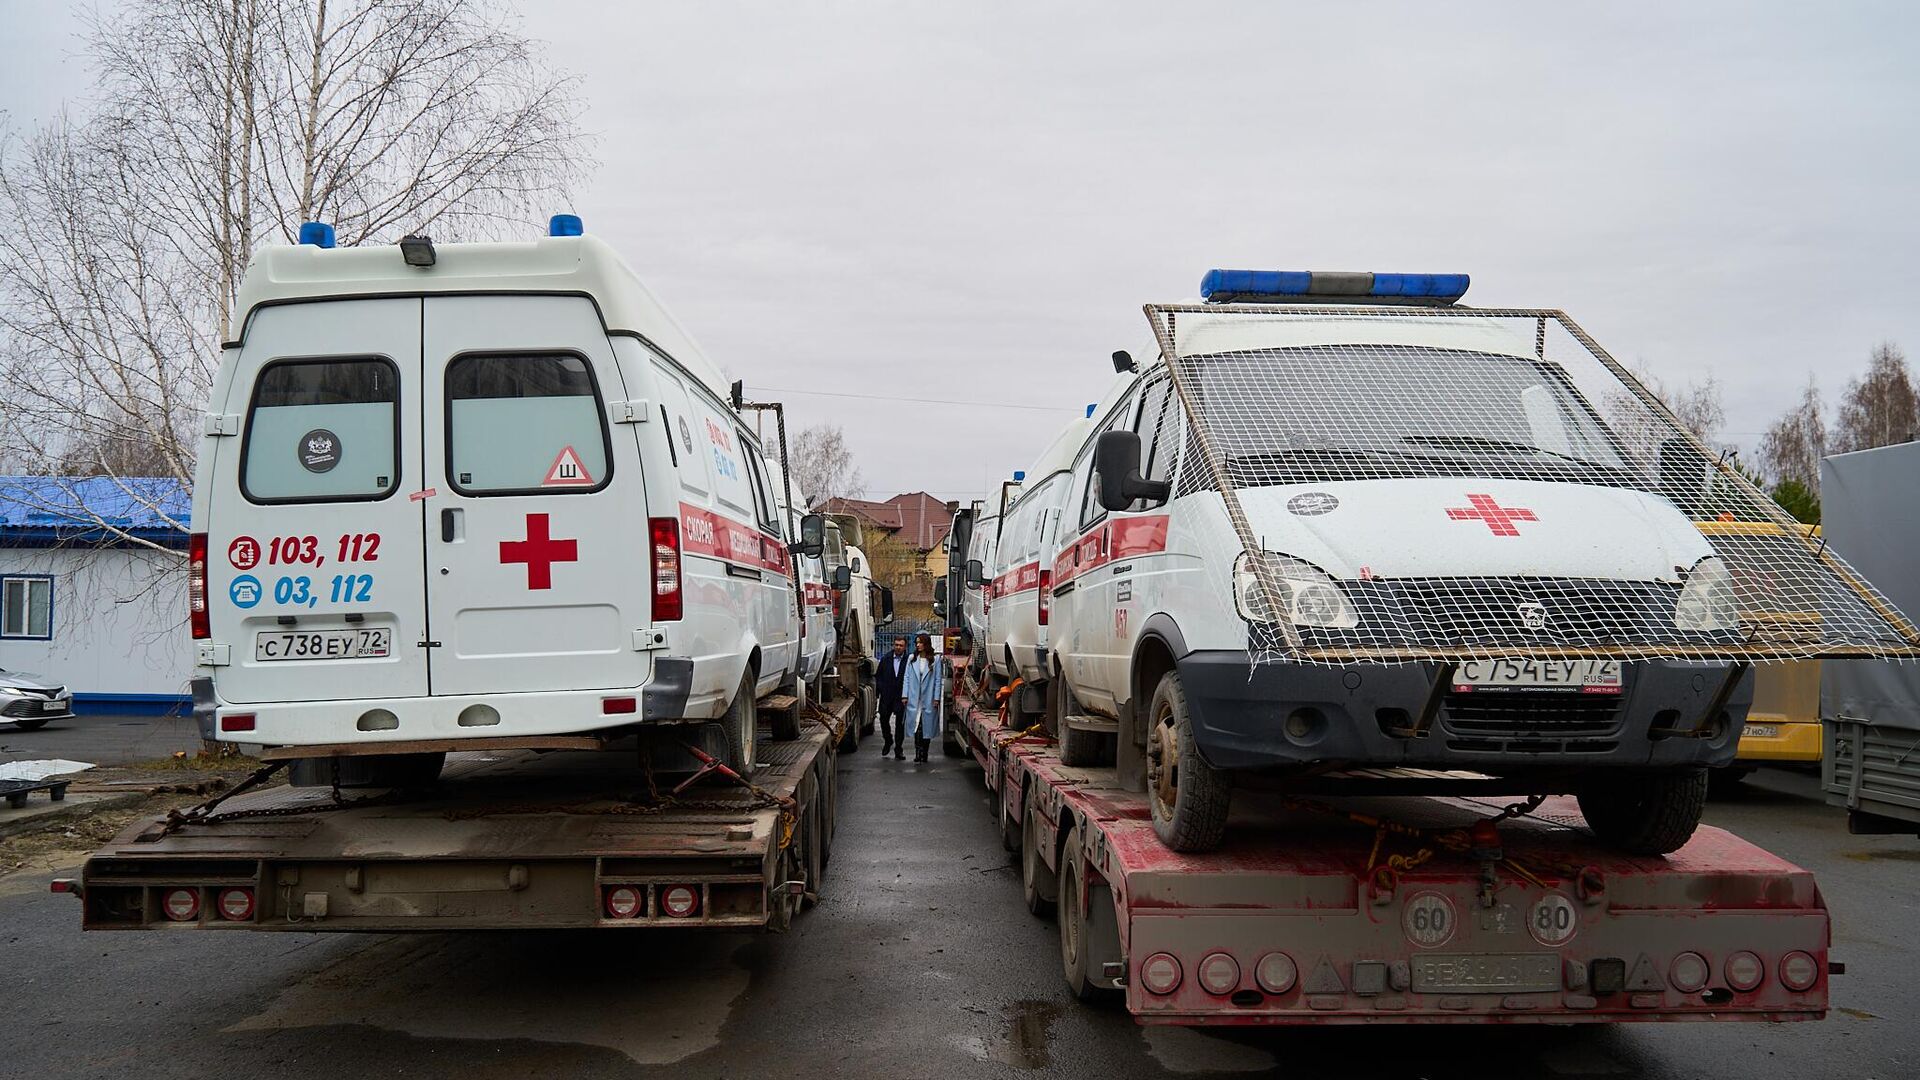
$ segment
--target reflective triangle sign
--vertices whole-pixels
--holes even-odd
[[[596,481],[585,468],[574,448],[569,445],[562,450],[550,467],[543,481],[543,486],[593,486]]]

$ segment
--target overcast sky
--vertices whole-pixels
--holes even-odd
[[[1919,4],[1409,4],[1200,4],[555,2],[524,3],[525,29],[582,78],[602,167],[571,208],[620,249],[714,357],[760,396],[786,398],[794,424],[842,424],[875,498],[917,488],[963,498],[1025,463],[1108,381],[1110,351],[1149,342],[1141,303],[1192,298],[1207,267],[1470,272],[1469,303],[1564,308],[1616,354],[1678,383],[1712,372],[1725,386],[1729,438],[1751,445],[1811,370],[1832,399],[1882,339],[1920,351],[1920,209]],[[89,91],[74,15],[44,1],[0,0],[0,109],[28,124]],[[955,405],[799,394],[801,390],[988,403]]]

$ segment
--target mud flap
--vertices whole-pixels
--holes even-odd
[[[1084,942],[1088,954],[1087,977],[1092,985],[1101,989],[1124,990],[1127,966],[1121,949],[1114,898],[1110,886],[1089,874]]]

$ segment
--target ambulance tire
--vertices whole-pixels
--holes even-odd
[[[1147,790],[1154,830],[1166,847],[1179,852],[1205,852],[1217,848],[1224,839],[1232,793],[1230,776],[1202,761],[1194,741],[1190,714],[1177,670],[1164,674],[1151,698],[1147,753]]]
[[[754,690],[754,675],[750,668],[743,676],[741,684],[720,723],[725,744],[724,764],[743,777],[751,776],[757,760],[758,721]]]
[[[430,787],[437,782],[446,758],[445,752],[372,755],[333,758],[323,757],[293,759],[288,770],[288,785],[295,787],[332,787],[337,781],[339,788],[367,788],[409,789]]]
[[[796,676],[775,692],[793,698],[792,704],[782,709],[769,711],[770,726],[773,739],[777,741],[790,741],[800,738],[806,699],[810,697],[800,680]]]
[[[1600,784],[1577,795],[1581,813],[1597,839],[1607,846],[1628,854],[1650,856],[1668,855],[1685,845],[1699,825],[1707,800],[1709,784],[1707,770],[1697,768],[1606,777]]]

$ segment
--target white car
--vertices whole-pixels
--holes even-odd
[[[1121,397],[1104,405],[1074,462],[1061,552],[1052,565],[1051,660],[1064,681],[1057,720],[1066,760],[1080,764],[1141,751],[1156,829],[1172,848],[1201,851],[1221,842],[1235,774],[1301,777],[1357,766],[1398,765],[1477,770],[1521,792],[1577,792],[1595,833],[1626,850],[1662,854],[1691,836],[1704,800],[1705,768],[1730,761],[1752,691],[1745,665],[1658,658],[1629,663],[1605,658],[1617,640],[1670,642],[1676,654],[1725,646],[1739,635],[1730,574],[1693,520],[1631,468],[1600,417],[1526,334],[1507,334],[1490,319],[1387,317],[1349,296],[1316,296],[1309,315],[1263,317],[1179,309],[1179,367],[1207,421],[1205,448],[1163,362],[1151,365]],[[1569,660],[1475,659],[1479,640],[1528,635],[1564,645]],[[1393,659],[1392,643],[1433,663],[1297,662],[1288,657],[1317,648]],[[1232,476],[1239,525],[1201,456],[1210,452]]]
[[[207,738],[273,746],[375,744],[454,745],[474,739],[513,741],[661,725],[717,726],[726,762],[744,772],[755,762],[756,699],[794,681],[800,644],[789,575],[790,547],[758,442],[730,405],[720,372],[611,250],[562,214],[539,241],[441,245],[413,236],[396,245],[335,248],[326,225],[303,225],[300,246],[262,248],[250,264],[213,388],[194,481],[190,571],[196,710]],[[431,750],[389,762],[404,776],[438,771]],[[775,721],[776,738],[798,734],[798,709]],[[801,545],[818,552],[819,519]]]

